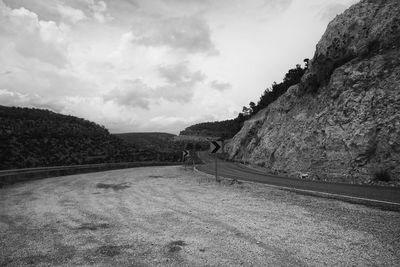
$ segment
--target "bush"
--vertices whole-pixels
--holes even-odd
[[[379,169],[375,171],[374,170],[373,176],[375,181],[380,181],[387,182],[391,181],[391,177],[390,174],[387,169]]]
[[[266,166],[266,162],[262,161],[263,162],[257,162],[257,165],[261,167],[265,167]]]

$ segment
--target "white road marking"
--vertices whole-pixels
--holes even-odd
[[[275,188],[280,189],[284,189],[292,191],[297,191],[301,192],[312,193],[317,195],[320,194],[328,196],[330,196],[338,198],[345,198],[363,201],[378,203],[383,204],[387,204],[391,205],[398,206],[400,207],[400,203],[391,202],[387,201],[383,201],[374,199],[363,198],[337,194],[311,190],[299,189],[291,187],[280,186],[263,183],[259,183],[257,182],[239,179],[235,179],[242,182],[243,182],[255,184],[262,184],[266,186]],[[200,173],[210,175],[201,171],[200,171],[196,168],[194,170]],[[232,179],[234,178],[221,177],[220,178],[228,179]]]

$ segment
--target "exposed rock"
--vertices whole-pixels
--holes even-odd
[[[392,179],[400,180],[400,0],[381,1],[360,1],[332,21],[317,46],[316,52],[309,69],[304,76],[301,83],[292,87],[274,103],[246,122],[241,130],[226,147],[231,158],[258,164],[277,171],[287,171],[298,177],[300,173],[307,173],[310,177],[336,180],[369,181],[377,170],[387,170]]]
[[[307,91],[317,91],[319,86],[327,84],[334,69],[357,57],[367,57],[372,55],[381,53],[385,50],[398,49],[400,46],[400,25],[399,0],[363,0],[358,5],[354,5],[330,22],[326,31],[317,45],[315,54],[310,66],[308,73],[304,76],[301,88]]]

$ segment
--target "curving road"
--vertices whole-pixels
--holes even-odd
[[[327,182],[319,181],[303,180],[268,174],[259,170],[247,167],[243,164],[218,160],[218,175],[223,177],[236,179],[256,182],[276,186],[308,194],[314,194],[334,198],[338,198],[354,202],[379,206],[396,210],[400,210],[400,188],[396,187],[389,187],[366,185],[348,184]],[[208,174],[215,175],[215,163],[213,158],[203,152],[201,156],[205,164],[197,166],[197,169]]]

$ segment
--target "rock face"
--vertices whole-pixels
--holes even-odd
[[[385,171],[395,180],[400,180],[400,0],[365,0],[351,7],[332,21],[316,47],[316,51],[311,63],[300,84],[293,86],[275,102],[246,122],[241,130],[226,147],[231,158],[261,165],[277,171],[283,171],[293,174],[305,174],[325,180],[354,180],[365,181],[375,176],[379,172]]]

